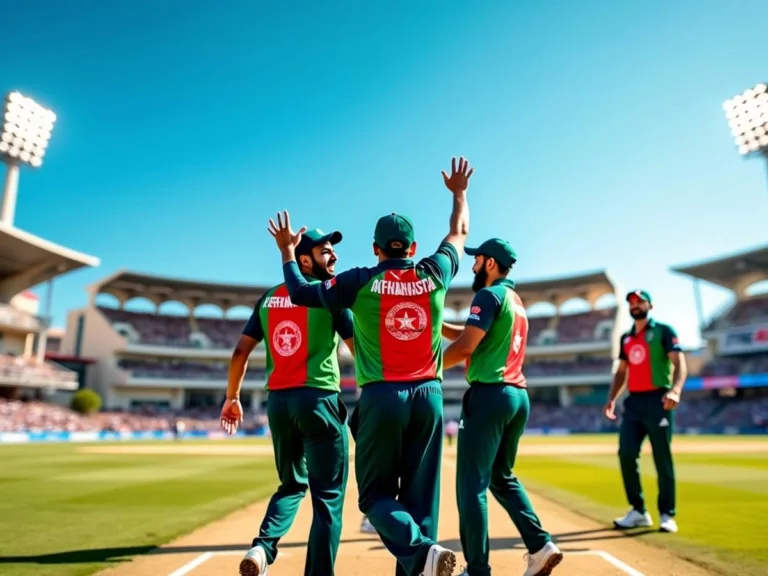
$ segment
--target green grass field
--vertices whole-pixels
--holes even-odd
[[[737,576],[768,574],[768,549],[762,532],[768,523],[768,439],[757,437],[677,437],[676,444],[705,442],[723,444],[724,450],[711,453],[697,454],[679,453],[675,456],[678,499],[678,519],[681,531],[677,536],[645,531],[636,535],[648,543],[664,547],[683,557],[721,572]],[[616,455],[571,456],[527,456],[518,460],[517,472],[525,485],[545,496],[600,522],[608,522],[627,511]],[[643,456],[641,465],[646,501],[649,510],[658,523],[656,476],[651,456]],[[754,452],[727,454],[728,442],[754,443]],[[592,442],[617,444],[615,436],[589,437]],[[552,438],[527,438],[523,441],[530,444],[553,442]],[[563,441],[584,443],[586,437],[573,436]]]
[[[0,502],[0,573],[5,576],[88,575],[131,556],[144,553],[242,506],[268,497],[276,483],[272,458],[249,455],[166,455],[86,454],[78,451],[84,445],[42,445],[0,446],[0,485],[4,494]],[[768,574],[768,551],[761,534],[768,517],[768,438],[677,438],[676,443],[720,442],[726,449],[700,454],[677,454],[680,535],[643,534],[637,537],[730,575]],[[528,487],[603,523],[626,511],[616,454],[565,456],[520,456],[517,472]],[[577,443],[616,444],[615,436],[578,436],[562,438],[526,437],[523,445]],[[655,511],[656,487],[652,461],[643,458],[644,485],[650,510]],[[753,452],[727,454],[728,442],[755,443]]]
[[[77,451],[83,445],[48,445],[0,446],[0,485],[3,495],[0,501],[0,574],[7,576],[70,576],[91,574],[115,561],[146,552],[197,527],[208,523],[239,507],[269,497],[277,479],[271,457],[175,455],[114,455],[84,454]]]

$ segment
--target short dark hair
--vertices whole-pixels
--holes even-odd
[[[504,266],[497,262],[496,263],[497,267],[499,271],[500,275],[505,277],[507,276],[514,265],[515,264],[513,264],[509,266]]]
[[[393,247],[390,242],[386,247],[379,246],[379,249],[384,253],[387,258],[402,259],[407,257],[410,246],[404,247],[401,246]]]

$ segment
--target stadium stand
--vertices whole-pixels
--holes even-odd
[[[701,394],[709,397],[697,415],[700,420],[687,425],[719,428],[726,427],[747,430],[766,426],[768,402],[768,295],[751,293],[755,285],[768,280],[768,246],[694,264],[676,267],[672,270],[693,279],[697,297],[701,281],[729,290],[730,298],[726,306],[709,319],[701,318],[702,336],[707,343],[705,354],[706,358],[699,375],[686,381],[686,395]],[[690,400],[682,403],[680,417],[686,422],[685,412],[689,410]]]
[[[178,411],[193,407],[218,406],[225,391],[228,359],[245,322],[245,317],[230,318],[227,312],[237,306],[250,308],[269,287],[224,284],[178,279],[121,271],[89,286],[89,306],[69,313],[66,333],[61,345],[61,353],[76,357],[85,356],[95,359],[88,385],[100,391],[108,408],[125,410],[148,405]],[[615,296],[615,287],[606,272],[596,272],[573,277],[518,284],[518,291],[526,303],[549,302],[556,306],[554,315],[530,318],[529,353],[529,386],[555,386],[557,398],[569,396],[560,387],[595,383],[605,387],[610,380],[611,360],[618,337],[616,330],[617,308],[613,306],[603,309],[595,307],[597,300],[607,294]],[[264,352],[260,345],[253,353],[244,385],[244,403],[256,411],[264,402]],[[455,409],[467,385],[461,369],[446,372],[446,403]],[[355,402],[353,359],[342,345],[340,359],[346,401]],[[446,303],[459,318],[469,306],[474,293],[467,287],[450,290]],[[575,298],[582,299],[589,310],[573,314],[560,313],[560,306]],[[187,313],[173,315],[160,312],[165,303],[172,301],[186,304]],[[194,312],[200,305],[212,305],[220,309],[219,317],[201,317]],[[154,310],[131,311],[130,301],[139,298],[148,299]],[[117,301],[117,306],[109,307],[102,302],[104,294]]]
[[[98,259],[55,244],[16,228],[6,223],[0,223],[0,397],[13,397],[39,396],[45,391],[76,389],[79,384],[78,373],[46,358],[49,319],[40,315],[38,298],[29,289],[80,268],[99,265]]]

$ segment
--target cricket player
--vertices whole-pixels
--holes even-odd
[[[355,468],[359,492],[359,508],[377,530],[385,546],[397,559],[396,574],[400,576],[450,576],[456,564],[455,554],[437,544],[443,421],[441,329],[445,294],[456,273],[468,230],[469,214],[466,193],[473,170],[462,157],[457,164],[454,157],[450,176],[443,172],[444,183],[454,196],[449,232],[434,254],[416,263],[411,259],[416,253],[414,226],[409,218],[394,213],[380,218],[375,228],[373,250],[379,261],[376,266],[349,270],[319,285],[305,282],[299,273],[292,253],[302,233],[293,234],[286,212],[285,223],[271,224],[272,232],[283,255],[285,280],[292,298],[297,304],[331,309],[351,308],[354,321],[355,357],[357,381],[362,388],[360,400],[350,422],[356,445]]]
[[[336,309],[331,311],[297,306],[290,299],[286,286],[282,284],[271,289],[259,300],[236,346],[230,364],[227,398],[221,414],[222,427],[233,434],[243,417],[239,394],[249,355],[260,341],[265,340],[267,363],[267,410],[280,486],[271,499],[258,535],[240,565],[241,576],[264,576],[276,558],[278,542],[289,531],[299,506],[309,487],[313,509],[313,517],[304,572],[305,576],[332,576],[340,539],[344,498],[348,473],[348,434],[346,409],[340,395],[340,375],[337,352],[340,337],[352,351],[352,319],[350,310]],[[318,229],[304,234],[295,251],[303,280],[313,286],[333,277],[337,258],[333,247],[343,239],[339,232],[325,234]]]
[[[473,289],[475,293],[465,327],[443,323],[443,336],[453,341],[444,351],[444,365],[446,369],[469,360],[466,377],[470,387],[463,397],[457,449],[457,500],[459,513],[460,537],[467,564],[464,574],[470,576],[490,576],[487,504],[486,493],[488,489],[507,512],[519,532],[528,551],[525,576],[546,576],[562,561],[563,555],[542,527],[523,486],[513,472],[519,442],[529,417],[530,407],[525,378],[522,371],[527,339],[528,323],[525,309],[520,298],[514,290],[514,283],[507,277],[517,258],[515,252],[507,241],[496,238],[483,242],[478,249],[467,248],[465,253],[475,257]]]
[[[647,318],[652,307],[651,295],[643,290],[637,290],[629,293],[626,297],[634,323],[631,329],[622,336],[620,344],[619,365],[613,379],[604,413],[611,420],[616,420],[615,403],[627,382],[629,394],[625,401],[619,436],[619,458],[627,500],[632,508],[624,517],[613,520],[618,529],[653,526],[653,521],[645,506],[638,465],[642,445],[647,435],[650,441],[658,479],[658,508],[660,515],[660,531],[665,532],[677,532],[674,464],[671,447],[674,421],[674,411],[678,404],[687,373],[686,362],[675,331],[671,326]]]

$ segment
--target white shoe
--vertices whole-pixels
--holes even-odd
[[[429,550],[422,576],[452,576],[456,565],[456,556],[452,551],[438,545],[432,545]]]
[[[268,569],[268,563],[265,551],[261,546],[253,546],[247,553],[241,562],[239,568],[239,572],[240,576],[266,576]]]
[[[674,517],[666,514],[662,514],[660,518],[660,532],[674,533],[678,533],[678,526]]]
[[[653,520],[648,512],[641,513],[633,509],[626,514],[623,518],[614,519],[614,524],[616,528],[622,529],[626,529],[642,527],[648,527],[653,526]]]
[[[368,534],[379,534],[375,528],[371,523],[367,517],[363,517],[360,528],[360,532]]]
[[[548,542],[543,548],[534,554],[526,554],[528,566],[523,576],[549,576],[553,570],[563,559],[563,554],[557,546],[553,542]]]

